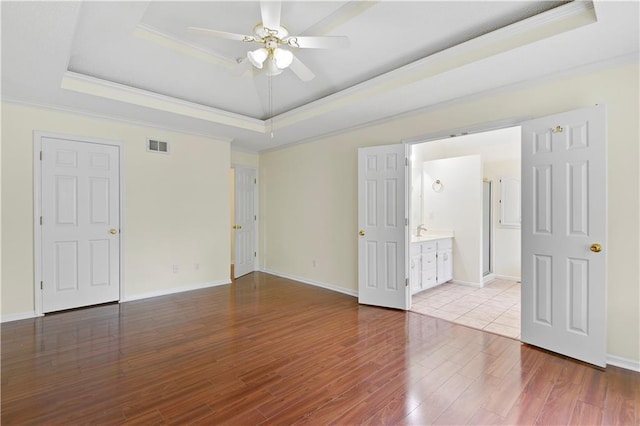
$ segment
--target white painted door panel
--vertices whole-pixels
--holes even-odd
[[[42,138],[41,178],[42,222],[42,287],[43,313],[120,300],[120,233],[119,178],[119,147],[114,146],[50,138]]]
[[[358,149],[358,223],[359,227],[358,262],[359,303],[408,310],[409,298],[406,257],[407,253],[406,207],[406,147],[402,145],[383,146],[363,148]]]
[[[602,367],[606,365],[606,119],[604,106],[597,106],[530,121],[523,124],[522,131],[522,341]],[[602,252],[591,252],[591,244],[602,244]]]
[[[254,270],[255,251],[255,222],[256,222],[254,198],[256,182],[256,172],[254,169],[237,167],[235,170],[235,215],[234,219],[235,233],[234,278],[236,278],[251,272]]]

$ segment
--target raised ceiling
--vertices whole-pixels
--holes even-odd
[[[249,35],[260,20],[259,2],[2,2],[2,99],[74,110],[226,139],[237,149],[259,151],[318,137],[454,99],[594,63],[638,54],[638,3],[542,2],[537,1],[403,2],[399,1],[333,2],[286,1],[282,3],[282,24],[294,35],[346,35],[350,40],[349,49],[298,49],[294,54],[314,72],[317,78],[303,83],[290,70],[271,78],[262,74],[236,73],[237,61],[256,45],[214,38],[187,32],[189,25]]]

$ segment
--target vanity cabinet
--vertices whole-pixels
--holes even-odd
[[[449,281],[453,278],[452,274],[453,270],[452,257],[452,239],[444,239],[438,240],[437,255],[437,284],[441,284],[445,282]]]
[[[442,238],[440,239],[431,239],[424,241],[414,242],[411,244],[410,265],[410,279],[412,294],[428,289],[452,279],[452,238]]]

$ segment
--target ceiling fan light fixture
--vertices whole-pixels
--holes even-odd
[[[279,69],[284,69],[290,66],[293,60],[293,53],[287,50],[279,48],[276,48],[273,54],[276,65]]]
[[[266,62],[265,71],[266,69],[266,75],[269,76],[275,76],[281,74],[283,70],[277,66],[276,59],[272,57],[270,57]]]
[[[258,69],[262,69],[265,61],[269,55],[269,53],[266,48],[260,48],[255,50],[247,52],[247,57],[250,62]]]

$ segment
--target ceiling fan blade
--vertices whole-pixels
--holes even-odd
[[[280,27],[281,9],[281,1],[267,1],[263,0],[260,2],[262,22],[263,27],[273,30],[277,31]]]
[[[292,36],[282,40],[292,47],[305,48],[332,49],[337,48],[347,48],[350,44],[349,38],[345,36]]]
[[[188,27],[187,30],[192,33],[194,33],[212,36],[220,38],[239,41],[243,41],[247,42],[256,41],[256,38],[253,36],[246,35],[215,30],[203,28],[193,27]]]
[[[294,55],[292,63],[289,67],[293,73],[297,75],[299,79],[305,82],[312,80],[316,75],[305,65]]]

